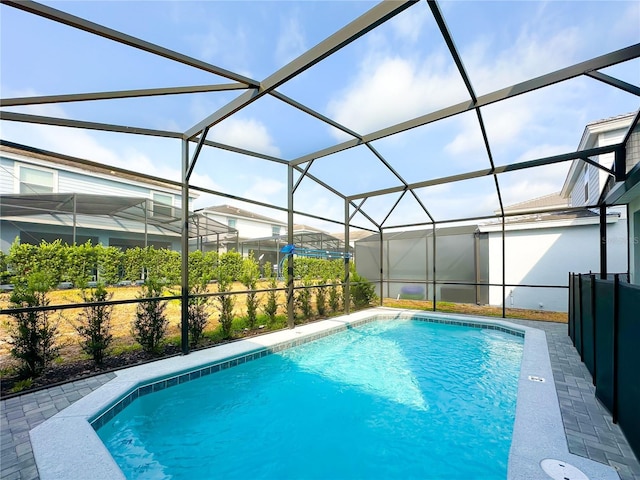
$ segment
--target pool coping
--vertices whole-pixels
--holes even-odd
[[[498,319],[379,307],[355,313],[231,343],[192,353],[118,371],[114,379],[31,430],[30,435],[34,455],[41,479],[124,479],[123,474],[98,436],[92,424],[108,421],[109,411],[116,413],[135,397],[142,385],[153,383],[160,385],[149,390],[165,388],[188,380],[191,371],[214,373],[215,368],[222,369],[272,353],[331,334],[349,327],[384,317],[419,318],[440,323],[451,323],[484,328],[496,328],[515,335],[524,335],[524,344],[512,445],[509,456],[508,479],[538,479],[549,478],[540,467],[540,462],[547,458],[557,459],[575,466],[591,478],[619,480],[619,476],[612,467],[569,453],[557,396],[544,331]],[[529,376],[544,378],[545,382],[529,381]],[[122,407],[114,407],[119,402]]]

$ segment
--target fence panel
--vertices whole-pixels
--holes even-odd
[[[618,371],[617,385],[618,389],[618,418],[619,424],[635,454],[640,456],[640,402],[640,350],[639,346],[640,332],[640,286],[623,283],[619,284],[618,351],[618,357],[617,361]]]
[[[588,275],[582,276],[581,297],[581,348],[578,350],[584,363],[591,374],[593,375],[594,354],[593,343],[594,345],[593,330],[594,321],[593,316],[593,303],[592,278]]]
[[[574,343],[574,299],[575,292],[574,285],[574,274],[570,272],[568,280],[569,291],[568,296],[568,335]]]
[[[614,282],[607,280],[596,280],[595,285],[595,296],[597,300],[595,307],[595,373],[596,395],[609,411],[613,411],[614,393],[614,291]]]
[[[581,307],[582,303],[581,299],[582,291],[582,275],[576,275],[575,279],[574,312],[574,316],[575,320],[574,325],[574,339],[573,343],[579,354],[582,350],[582,311]]]

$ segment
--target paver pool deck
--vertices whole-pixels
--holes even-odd
[[[552,372],[569,453],[613,467],[621,480],[640,480],[640,465],[619,427],[612,423],[611,415],[596,399],[591,377],[567,334],[567,325],[558,323],[508,319],[509,323],[541,330],[545,332]],[[32,448],[29,433],[34,428],[90,393],[116,378],[116,373],[108,373],[86,379],[7,399],[0,402],[0,477],[4,480],[36,480],[40,478]],[[542,478],[550,478],[540,470]]]

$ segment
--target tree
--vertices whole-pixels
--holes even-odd
[[[210,297],[202,296],[191,296],[206,293],[207,289],[207,282],[201,279],[201,281],[192,283],[189,290],[190,297],[188,303],[188,332],[190,345],[193,347],[197,346],[202,338],[204,330],[209,320],[209,313]]]
[[[257,281],[259,277],[259,266],[254,257],[252,251],[249,256],[243,260],[241,276],[240,280],[247,290],[251,290],[251,292],[247,294],[246,306],[247,310],[247,322],[250,329],[254,329],[256,324],[257,316],[258,302],[257,293],[255,292]]]
[[[162,343],[166,335],[168,324],[168,320],[165,312],[166,308],[166,302],[158,299],[162,297],[164,287],[158,280],[150,278],[146,280],[138,297],[141,299],[148,298],[148,300],[143,300],[138,304],[134,321],[132,327],[132,334],[137,342],[142,346],[144,351],[151,354],[157,354],[161,352],[162,348]]]
[[[269,291],[267,294],[267,300],[264,309],[264,311],[268,318],[271,325],[275,323],[277,312],[279,307],[277,299],[278,292],[275,290],[278,286],[277,281],[275,277],[270,277],[269,282]]]
[[[11,354],[21,362],[20,369],[20,374],[28,379],[40,375],[48,366],[53,359],[57,357],[59,348],[55,345],[56,337],[58,332],[57,323],[51,321],[49,311],[28,311],[11,313],[9,315],[15,320],[9,327],[11,350]],[[35,272],[28,276],[26,284],[17,284],[10,297],[10,307],[15,309],[27,307],[46,307],[50,304],[47,295],[51,287],[50,278],[42,272]]]
[[[233,318],[234,297],[226,292],[231,292],[231,279],[224,276],[218,279],[218,292],[222,294],[215,297],[218,303],[219,317],[219,321],[221,325],[223,336],[225,339],[231,337],[231,333]]]
[[[77,319],[78,323],[75,327],[82,340],[81,347],[84,352],[91,356],[96,365],[101,366],[108,349],[113,341],[113,336],[111,333],[111,322],[112,305],[94,305],[84,307],[82,312]],[[82,298],[85,303],[89,303],[104,302],[108,301],[113,297],[113,293],[108,292],[102,283],[95,288],[87,291],[83,290],[81,294]]]

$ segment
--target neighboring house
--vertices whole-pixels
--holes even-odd
[[[632,282],[640,283],[640,151],[640,132],[636,131],[631,137],[626,153],[626,168],[630,178],[624,184],[611,187],[608,173],[581,160],[573,161],[562,191],[505,207],[504,252],[503,248],[502,221],[476,225],[476,242],[461,244],[459,257],[455,266],[439,259],[436,263],[437,281],[486,282],[486,267],[488,271],[489,295],[481,288],[476,290],[476,302],[507,307],[564,311],[568,308],[567,285],[569,272],[584,273],[600,271],[600,221],[598,209],[576,210],[572,207],[595,206],[608,191],[607,204],[629,204],[629,233],[627,229],[626,207],[609,207],[606,218],[608,273],[626,273],[629,267]],[[385,277],[388,281],[386,294],[393,296],[401,294],[404,280],[427,279],[425,293],[428,300],[432,294],[428,282],[430,278],[430,230],[385,234],[384,249],[386,253]],[[578,148],[582,150],[621,142],[634,118],[634,113],[587,124]],[[356,242],[357,267],[360,273],[375,282],[380,278],[378,235]],[[437,293],[439,300],[447,300],[448,296],[459,302],[462,295],[443,283]],[[613,164],[613,153],[590,159],[610,169]],[[396,281],[386,277],[390,270],[396,274]],[[446,258],[446,253],[438,252],[438,257]],[[503,293],[503,257],[505,289]],[[456,267],[460,272],[453,276]]]
[[[89,240],[94,244],[126,248],[149,245],[177,250],[181,249],[181,188],[158,181],[141,179],[137,176],[90,161],[7,142],[0,141],[0,249],[6,253],[16,238],[24,243],[39,244],[42,240],[50,242],[59,239],[68,244],[82,244]],[[200,232],[227,231],[226,225],[218,225],[205,219],[198,222]],[[196,216],[192,215],[193,224],[189,226],[195,231]],[[190,201],[197,197],[195,192]]]
[[[234,206],[225,205],[207,207],[199,211],[208,217],[238,231],[238,242],[242,243],[244,240],[258,238],[278,236],[286,232],[287,224],[278,220],[257,214]]]
[[[505,207],[505,213],[517,213],[523,216],[506,218],[505,225],[505,283],[519,286],[506,286],[506,306],[511,307],[566,311],[568,307],[566,290],[558,288],[552,289],[525,285],[567,285],[569,272],[584,273],[600,271],[600,224],[598,210],[561,211],[563,207],[593,206],[598,205],[611,176],[607,172],[581,160],[573,160],[561,192]],[[626,208],[608,208],[606,220],[607,244],[607,269],[609,273],[626,273],[628,269]],[[623,139],[636,114],[632,113],[590,123],[586,126],[577,150],[583,150],[620,143]],[[494,224],[479,225],[479,231],[489,233],[490,283],[502,283],[502,225]],[[608,153],[590,159],[609,169],[613,167],[614,153]],[[502,287],[490,287],[489,303],[496,305],[502,305]],[[639,161],[638,153],[628,150],[626,162],[627,172]],[[552,212],[531,213],[537,210],[556,210]]]
[[[585,209],[578,212],[561,212],[531,215],[505,221],[504,250],[504,278],[507,285],[504,299],[502,286],[491,286],[489,290],[489,304],[500,306],[505,301],[507,307],[560,311],[568,311],[567,289],[559,287],[567,285],[569,272],[583,273],[598,272],[600,268],[600,220],[598,214]],[[607,215],[607,236],[610,242],[607,254],[608,268],[610,272],[623,273],[627,271],[626,239],[626,223],[616,213]],[[502,284],[503,274],[502,260],[503,256],[502,223],[478,225],[479,232],[489,235],[489,283],[497,285]],[[543,288],[535,285],[550,285],[560,288]]]
[[[628,220],[629,224],[628,241],[630,282],[640,286],[640,162],[640,125],[636,127],[628,142],[626,150],[627,160],[627,177],[625,181],[612,185],[605,191],[607,204],[626,205],[628,210]]]
[[[570,206],[577,207],[597,204],[610,176],[607,172],[580,160],[573,160],[561,192],[562,197],[568,199]],[[578,148],[580,150],[613,145],[622,141],[636,114],[631,113],[590,123],[586,126]],[[614,153],[606,153],[590,159],[607,168],[612,169],[614,162]],[[638,155],[628,151],[626,159],[626,171],[629,172],[639,161]]]

